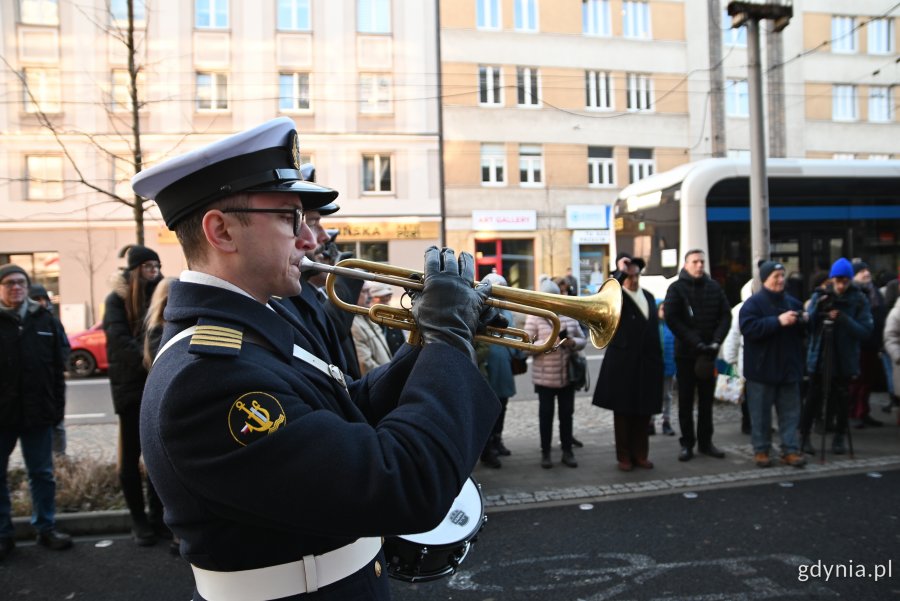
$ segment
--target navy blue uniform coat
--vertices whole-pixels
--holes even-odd
[[[247,570],[299,560],[306,554],[322,554],[363,537],[428,531],[444,518],[478,459],[499,410],[498,400],[469,358],[450,346],[435,342],[420,349],[407,345],[392,362],[351,383],[348,392],[320,371],[292,356],[292,345],[310,348],[300,326],[291,327],[284,316],[241,294],[203,285],[175,282],[170,290],[163,344],[177,332],[198,322],[233,328],[259,339],[256,343],[245,340],[238,352],[221,349],[190,351],[189,338],[177,342],[161,356],[150,372],[142,404],[141,433],[145,462],[166,510],[166,522],[182,540],[182,553],[194,566],[217,571]],[[254,392],[272,396],[281,404],[286,420],[278,430],[241,446],[229,426],[228,413],[240,396]],[[372,562],[350,577],[298,599],[389,599],[386,569],[378,578]]]

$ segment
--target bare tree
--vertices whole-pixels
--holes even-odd
[[[95,156],[79,156],[68,140],[82,138],[88,141],[98,154],[115,160],[123,158],[112,152],[109,137],[86,132],[67,131],[46,112],[30,87],[24,71],[15,68],[4,56],[0,55],[0,61],[20,80],[24,92],[34,109],[34,114],[39,124],[51,134],[75,176],[74,180],[62,180],[76,183],[106,197],[107,201],[121,204],[131,208],[135,227],[136,242],[144,245],[144,214],[151,204],[137,195],[126,195],[117,193],[115,185],[109,186],[107,182],[98,180],[93,181],[86,176],[82,164],[96,159]],[[135,174],[142,170],[143,162],[141,139],[140,111],[143,106],[138,83],[143,67],[139,61],[140,49],[135,37],[135,3],[140,2],[144,7],[144,0],[125,0],[127,11],[127,21],[123,24],[107,0],[105,13],[99,18],[76,5],[78,10],[101,31],[123,44],[127,57],[128,119],[124,120],[111,108],[115,101],[103,104],[116,135],[112,140],[118,142],[125,140],[129,148],[129,161]]]

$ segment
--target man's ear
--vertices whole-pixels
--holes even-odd
[[[222,211],[215,209],[207,212],[202,219],[202,228],[206,238],[211,246],[216,249],[223,252],[230,253],[236,252],[237,248],[236,242],[233,236],[233,228],[239,225],[230,221]]]

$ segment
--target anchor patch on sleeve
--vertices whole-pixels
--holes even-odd
[[[233,403],[228,414],[228,427],[233,438],[240,444],[244,446],[258,439],[273,433],[286,423],[286,418],[283,408],[277,399],[271,395],[261,392],[251,392],[242,395]]]

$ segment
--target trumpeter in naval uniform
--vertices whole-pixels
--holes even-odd
[[[166,508],[166,523],[181,540],[181,554],[191,563],[195,577],[194,601],[263,601],[273,599],[386,599],[390,597],[381,536],[431,530],[443,519],[476,463],[498,413],[499,403],[475,365],[472,342],[490,287],[473,288],[473,257],[431,247],[425,252],[424,290],[414,298],[413,311],[424,345],[404,347],[391,363],[348,383],[303,324],[272,299],[300,293],[300,259],[315,243],[302,213],[329,204],[337,193],[302,179],[296,133],[292,120],[282,117],[155,166],[134,177],[134,192],[157,203],[167,226],[176,232],[189,267],[171,287],[161,347],[146,384],[141,413],[141,435],[146,465]]]

